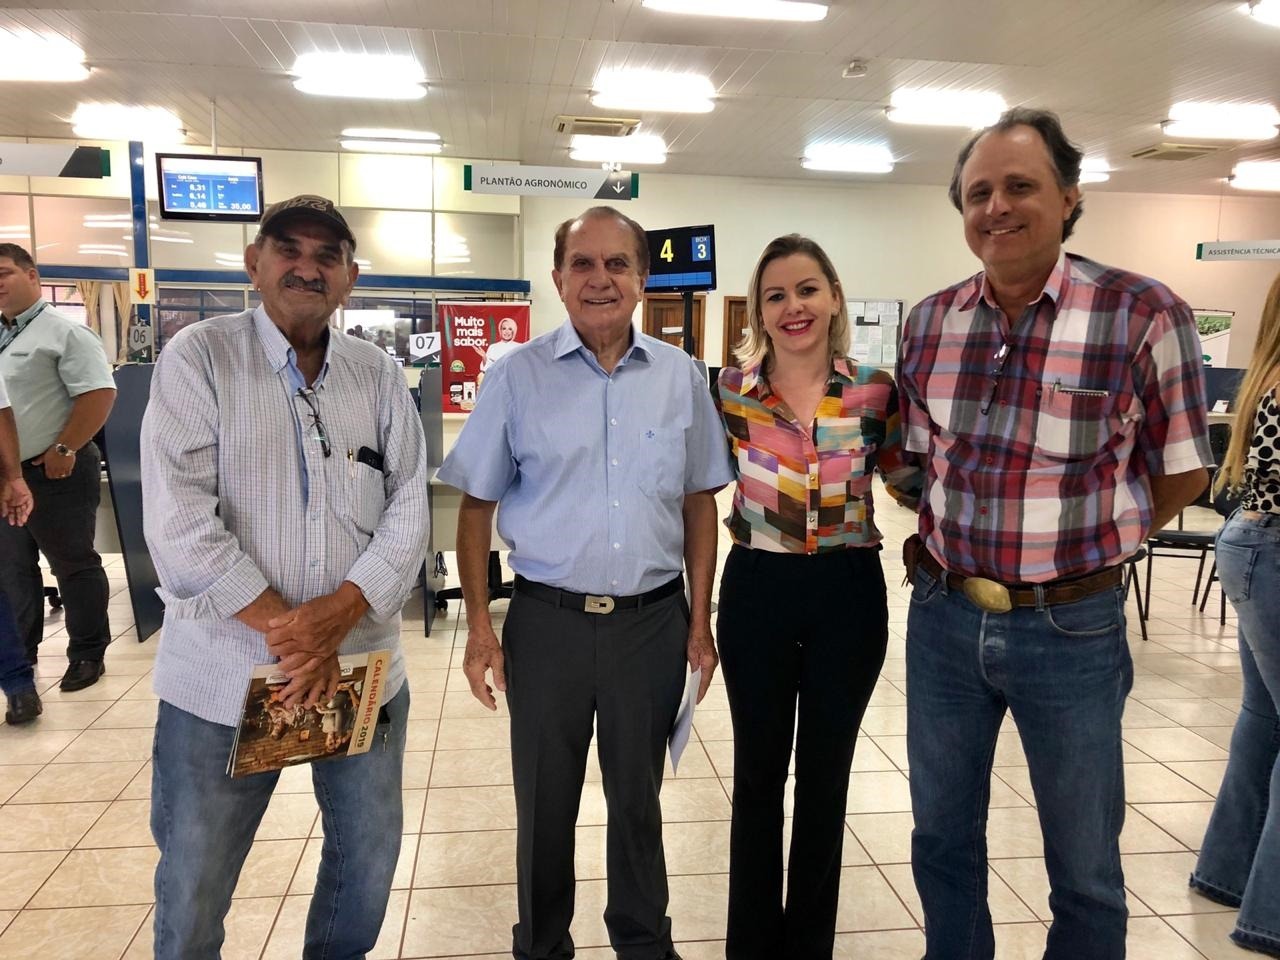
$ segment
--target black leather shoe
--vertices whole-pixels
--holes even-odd
[[[105,667],[102,661],[74,660],[70,663],[59,684],[61,690],[69,692],[86,688],[96,683],[105,672]]]
[[[5,723],[12,725],[19,725],[34,721],[42,712],[42,704],[36,689],[32,688],[7,697],[7,709],[5,715]]]

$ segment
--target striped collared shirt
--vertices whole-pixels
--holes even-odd
[[[745,370],[727,366],[720,372],[716,396],[730,444],[737,475],[732,511],[725,523],[735,543],[775,552],[810,554],[878,544],[882,537],[875,525],[871,486],[873,470],[880,469],[892,495],[909,503],[919,493],[920,471],[904,461],[901,446],[897,391],[888,373],[840,358],[834,362],[826,394],[819,402],[812,424],[800,424],[782,398],[771,391],[758,366]]]
[[[197,323],[181,331],[162,351],[154,372],[141,436],[144,528],[166,609],[154,680],[156,693],[171,704],[217,724],[236,724],[252,666],[271,662],[263,636],[234,617],[270,586],[292,606],[334,591],[346,579],[359,586],[371,607],[339,648],[344,655],[388,647],[394,652],[387,695],[393,697],[405,680],[398,615],[420,568],[427,540],[427,460],[422,427],[399,366],[377,348],[331,329],[327,373],[314,395],[332,454],[325,458],[310,411],[289,380],[287,340],[260,309]],[[356,459],[363,446],[383,455],[383,473]],[[305,424],[304,443],[297,443],[298,423]],[[304,498],[301,477],[305,473],[310,493]]]
[[[1200,346],[1192,312],[1182,300],[1156,281],[1064,253],[1038,296],[1012,324],[998,308],[983,273],[926,299],[911,312],[904,329],[899,365],[907,449],[927,455],[926,487],[920,510],[920,532],[932,553],[951,571],[1012,582],[1046,582],[1116,564],[1139,548],[1153,517],[1149,476],[1178,474],[1210,464]]]

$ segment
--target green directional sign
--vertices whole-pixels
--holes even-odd
[[[464,168],[464,190],[477,193],[530,196],[580,197],[618,202],[635,199],[639,193],[639,174],[626,171],[615,171],[518,165],[514,164],[496,165],[467,164]]]
[[[110,151],[102,147],[53,144],[0,143],[0,175],[39,176],[91,179],[101,179],[111,175]]]

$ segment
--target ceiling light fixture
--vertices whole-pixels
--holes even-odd
[[[412,141],[441,141],[441,136],[434,132],[403,129],[381,128],[348,128],[341,131],[341,137],[359,139],[382,139]]]
[[[1280,0],[1250,0],[1250,2],[1242,5],[1240,9],[1245,13],[1250,15],[1256,20],[1267,25],[1280,27]]]
[[[825,19],[829,8],[825,4],[784,0],[643,0],[643,6],[660,12],[692,15],[761,20],[777,20],[799,22],[815,22]]]
[[[76,136],[87,139],[116,140],[137,140],[146,143],[168,144],[183,142],[186,133],[179,118],[169,110],[160,107],[96,103],[83,103],[78,106],[70,121]]]
[[[802,159],[802,167],[811,170],[877,174],[893,172],[894,159],[888,147],[882,145],[847,143],[809,144]]]
[[[64,37],[38,34],[27,30],[0,31],[0,81],[43,82],[71,82],[85,80],[90,74],[84,63],[85,55],[82,49]]]
[[[1111,168],[1105,159],[1097,158],[1085,158],[1081,165],[1081,172],[1078,183],[1083,184],[1107,182],[1110,178]]]
[[[340,141],[342,149],[355,152],[421,155],[432,155],[441,153],[443,144],[438,142],[350,139],[344,139]]]
[[[1178,138],[1249,141],[1275,139],[1280,123],[1280,112],[1271,104],[1257,103],[1179,102],[1171,107],[1168,120],[1161,123],[1162,130],[1167,136]]]
[[[1004,99],[995,92],[925,88],[903,88],[893,92],[886,114],[893,122],[922,125],[955,126],[979,129],[994,123],[1007,108]]]
[[[331,53],[316,52],[299,55],[291,72],[296,76],[293,86],[301,92],[323,96],[393,100],[419,100],[427,94],[425,74],[416,59],[410,55]]]
[[[667,146],[662,137],[652,134],[633,134],[627,137],[612,137],[579,134],[571,137],[570,156],[573,160],[588,162],[615,162],[635,164],[661,164],[665,162]]]
[[[1280,191],[1280,161],[1245,161],[1237,164],[1229,181],[1230,185],[1236,189],[1264,191]]]
[[[605,69],[598,74],[593,85],[592,105],[603,109],[687,113],[706,113],[714,110],[715,87],[707,76],[642,69]]]

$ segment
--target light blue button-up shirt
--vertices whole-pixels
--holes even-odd
[[[439,479],[481,500],[498,501],[498,532],[511,547],[510,567],[528,579],[577,592],[616,595],[643,593],[668,581],[683,570],[683,499],[686,494],[719,488],[734,479],[726,439],[704,378],[689,357],[675,347],[639,333],[611,375],[604,371],[569,321],[555,331],[540,336],[497,362],[487,373],[477,403],[439,474]]]

